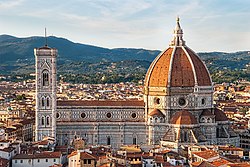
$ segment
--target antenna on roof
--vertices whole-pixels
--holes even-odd
[[[47,35],[46,26],[45,28],[45,46],[48,46],[47,39]]]

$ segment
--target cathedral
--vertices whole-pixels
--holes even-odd
[[[50,137],[54,138],[58,145],[68,145],[76,136],[83,138],[87,144],[96,145],[111,145],[112,148],[118,148],[122,145],[128,145],[132,144],[143,145],[160,145],[171,148],[178,148],[182,145],[189,144],[214,144],[223,145],[227,144],[239,146],[239,138],[235,132],[230,128],[230,123],[224,113],[213,106],[213,84],[208,70],[197,54],[187,46],[183,38],[183,31],[180,25],[178,17],[176,22],[176,26],[174,30],[173,38],[168,48],[160,53],[151,64],[147,72],[145,79],[143,92],[144,96],[143,100],[138,100],[134,101],[130,100],[124,101],[102,100],[82,101],[84,100],[57,101],[56,90],[57,85],[56,78],[57,71],[56,67],[57,49],[46,46],[34,49],[36,61],[36,126],[35,141],[41,140],[45,137]]]

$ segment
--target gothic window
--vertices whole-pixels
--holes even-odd
[[[49,107],[50,106],[49,97],[47,97],[47,107]]]
[[[43,97],[41,103],[42,101],[42,107],[46,106],[45,105],[44,99]]]
[[[50,125],[50,120],[48,115],[46,118],[46,125]]]
[[[42,73],[42,85],[45,86],[49,86],[49,71],[48,70],[44,70]]]
[[[202,98],[202,102],[201,100],[202,105],[205,105],[205,98]]]
[[[107,138],[107,145],[111,145],[111,139],[109,135]]]
[[[42,116],[41,123],[41,125],[45,125],[45,120],[44,116]]]
[[[216,136],[217,138],[220,137],[220,129],[218,127],[216,130]]]
[[[188,138],[188,133],[184,131],[184,142],[187,142]]]
[[[133,140],[133,144],[136,145],[137,144],[136,137],[134,137]]]

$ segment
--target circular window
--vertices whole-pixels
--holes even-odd
[[[85,118],[86,116],[86,114],[85,113],[81,113],[81,118]]]
[[[182,98],[179,98],[178,103],[180,106],[184,106],[186,103],[186,101],[184,97],[180,97]]]
[[[160,104],[160,98],[156,97],[155,99],[154,97],[154,103],[156,104]]]
[[[132,115],[132,118],[136,118],[136,113],[132,113],[131,117]]]
[[[61,116],[60,115],[59,113],[56,113],[56,117],[57,119]]]
[[[111,113],[108,113],[106,114],[107,118],[111,118],[112,114],[111,116]]]

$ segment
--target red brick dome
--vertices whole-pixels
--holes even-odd
[[[189,112],[185,110],[181,110],[183,111],[180,111],[174,114],[170,121],[171,124],[180,125],[192,125],[197,124],[197,121],[195,117]]]
[[[205,65],[201,60],[197,54],[185,45],[185,41],[182,38],[183,32],[181,28],[179,22],[179,18],[177,21],[177,25],[174,31],[174,39],[170,42],[170,47],[158,55],[152,63],[147,72],[145,80],[145,86],[148,87],[192,87],[196,85],[201,86],[211,86],[212,84],[211,80],[210,75]]]

